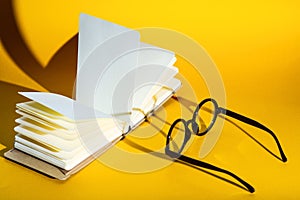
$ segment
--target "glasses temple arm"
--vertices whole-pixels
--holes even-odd
[[[286,156],[285,155],[278,139],[274,133],[270,129],[258,122],[254,120],[239,114],[232,111],[228,110],[224,108],[219,107],[218,109],[220,113],[221,113],[228,116],[232,117],[245,123],[261,129],[269,133],[274,139],[277,145],[283,162],[286,162],[287,160]]]
[[[247,188],[250,193],[253,193],[255,190],[252,186],[240,178],[236,175],[228,171],[215,166],[208,163],[191,158],[183,155],[181,155],[176,159],[178,159],[185,162],[201,167],[212,170],[220,172],[228,175],[232,177],[242,184]]]

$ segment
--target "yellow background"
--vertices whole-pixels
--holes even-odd
[[[300,72],[300,1],[285,0],[281,1],[201,1],[160,1],[156,0],[148,1],[107,1],[95,0],[83,1],[75,0],[57,1],[18,0],[13,2],[13,12],[21,35],[41,66],[47,66],[58,49],[77,33],[79,12],[84,12],[130,28],[157,27],[172,29],[183,33],[194,39],[206,49],[218,67],[223,79],[226,90],[227,107],[260,121],[272,129],[278,136],[288,157],[288,162],[283,164],[246,136],[234,126],[225,122],[223,132],[214,150],[205,160],[216,165],[234,172],[253,185],[256,189],[256,194],[249,194],[243,190],[210,175],[178,163],[154,172],[138,174],[127,173],[112,169],[98,162],[94,162],[66,182],[52,180],[0,157],[0,198],[9,199],[111,199],[121,198],[136,199],[140,198],[151,199],[242,199],[300,199],[299,180],[300,157],[299,152],[300,136],[299,132],[300,110],[299,76]],[[16,102],[9,83],[38,91],[46,91],[44,87],[32,79],[30,74],[24,73],[6,51],[3,45],[5,41],[1,37],[0,54],[0,80],[9,85],[1,88],[1,97],[12,96],[8,101],[0,100],[2,107]],[[13,121],[15,116],[8,110],[0,110],[2,119]],[[277,154],[276,147],[268,137],[264,137],[266,144]],[[238,124],[258,136],[261,132],[243,124]],[[2,31],[10,27],[1,26]],[[2,6],[1,13],[5,12]],[[6,3],[10,1],[0,0]],[[173,104],[167,104],[171,108]]]

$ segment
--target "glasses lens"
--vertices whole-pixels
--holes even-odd
[[[185,134],[185,125],[183,121],[177,121],[177,122],[170,131],[171,131],[169,143],[169,150],[176,153],[180,154],[181,153],[183,149],[182,149],[184,144]]]
[[[216,109],[212,101],[207,101],[201,106],[199,110],[195,120],[198,125],[198,134],[200,134],[206,132],[212,123],[214,118],[215,113],[215,109]]]

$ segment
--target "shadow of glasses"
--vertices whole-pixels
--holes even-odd
[[[274,153],[268,148],[259,141],[243,128],[235,122],[227,117],[223,115],[218,115],[218,117],[223,119],[225,120],[237,128],[250,138],[252,140],[260,146],[265,150],[271,155],[278,159],[278,160],[283,161],[283,159],[279,157],[279,156]],[[210,109],[204,107],[203,110],[210,113],[212,113],[214,112]]]
[[[188,100],[181,97],[182,102],[179,102],[183,105],[193,114],[193,119],[186,121],[182,119],[176,119],[172,124],[166,121],[166,124],[171,125],[169,132],[167,135],[167,139],[166,154],[175,160],[182,162],[195,168],[203,168],[226,174],[234,178],[244,186],[236,184],[251,193],[255,191],[253,187],[249,184],[231,172],[204,162],[185,156],[180,153],[183,146],[178,147],[177,144],[175,150],[169,150],[170,146],[171,134],[178,123],[182,122],[185,127],[184,129],[185,135],[183,144],[189,140],[190,136],[187,136],[191,134],[188,127],[189,122],[194,123],[191,121],[195,120],[195,113],[196,111],[197,116],[200,108],[209,113],[213,115],[213,122],[218,116],[224,119],[237,127],[249,137],[259,144],[272,155],[284,162],[286,161],[285,156],[282,150],[277,138],[274,133],[264,126],[258,122],[229,110],[219,107],[215,101],[216,100],[210,100],[214,102],[216,110],[212,110],[206,107],[201,106],[205,104],[203,102],[207,102],[211,99],[206,99],[203,101],[198,105]],[[230,117],[232,117],[240,121],[266,131],[272,135],[276,142],[280,151],[282,158],[281,159],[273,153],[233,121],[224,116],[226,114]],[[145,149],[140,146],[133,145],[131,141],[131,146],[138,148],[143,151]],[[190,107],[196,105],[197,112],[196,110],[194,113]],[[149,123],[153,126],[160,132],[162,132],[158,127],[151,123]],[[159,121],[164,122],[163,118],[156,116],[159,120]],[[146,149],[148,153],[152,153],[152,150]],[[179,101],[179,97],[173,98],[177,101]],[[165,132],[162,136],[166,137]],[[204,122],[200,120],[201,125]],[[213,124],[209,124],[210,128]],[[178,151],[179,153],[174,153]]]
[[[150,155],[164,159],[170,160],[186,165],[203,172],[207,174],[229,183],[235,186],[250,192],[254,192],[254,188],[234,174],[226,170],[220,169],[222,168],[214,167],[215,168],[219,170],[215,170],[212,168],[208,168],[204,166],[209,165],[211,164],[209,164],[201,161],[197,161],[205,164],[203,166],[197,165],[187,162],[183,159],[175,159],[164,153],[154,151],[142,145],[137,143],[132,140],[127,135],[123,141],[123,142],[131,147],[139,150]],[[227,172],[223,174],[229,175],[239,181],[242,185],[223,177],[216,174],[208,171],[208,170],[212,170],[215,172]],[[144,122],[155,128],[165,139],[167,136],[167,134],[157,126],[153,123],[148,122],[150,121],[146,121]],[[172,124],[166,121],[165,121],[159,116],[154,113],[152,116],[159,120],[157,121],[170,125]],[[189,107],[192,106],[197,105],[187,100],[185,100],[185,106]],[[190,108],[189,111],[193,111]],[[186,156],[182,156],[180,157],[184,157]],[[179,149],[179,147],[176,148]],[[176,100],[178,99],[177,97]]]
[[[146,147],[135,142],[127,137],[126,137],[121,141],[123,142],[129,146],[136,149],[153,156],[158,157],[162,159],[164,159],[188,166],[200,171],[206,174],[219,179],[243,190],[248,191],[248,189],[243,186],[238,184],[231,180],[216,174],[202,168],[180,160],[175,159],[175,160],[164,153],[154,151]],[[167,134],[161,130],[158,131],[163,135],[166,136]],[[154,124],[149,123],[152,127],[153,125]],[[154,125],[155,128],[157,128],[158,127]]]

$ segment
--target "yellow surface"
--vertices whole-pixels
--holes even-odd
[[[50,179],[0,157],[0,199],[114,199],[118,198],[133,199],[262,199],[300,199],[299,180],[300,157],[299,152],[300,136],[299,131],[300,109],[299,105],[300,99],[299,87],[300,83],[300,24],[299,1],[223,1],[157,1],[101,1],[97,0],[83,1],[60,1],[56,0],[46,1],[29,0],[25,1],[13,1],[12,10],[8,9],[11,1],[1,0],[1,14],[9,12],[15,16],[17,27],[26,44],[38,62],[38,66],[47,68],[64,53],[56,54],[58,50],[76,34],[78,29],[78,14],[84,12],[131,28],[152,27],[161,27],[175,30],[187,35],[195,40],[205,48],[215,62],[222,76],[226,90],[227,107],[260,121],[272,129],[278,136],[288,157],[288,162],[284,164],[272,156],[231,123],[226,122],[220,139],[212,152],[203,160],[234,172],[257,188],[256,193],[251,194],[225,181],[203,172],[178,163],[174,163],[164,168],[147,173],[129,173],[114,169],[96,161],[64,183]],[[12,138],[15,115],[13,110],[15,102],[23,100],[14,93],[19,90],[31,90],[46,91],[47,87],[32,79],[31,75],[19,69],[18,63],[9,56],[4,46],[13,44],[17,46],[18,39],[1,36],[0,55],[1,105],[1,128],[0,133]],[[279,154],[272,140],[260,131],[238,122],[237,123],[271,149],[274,153]],[[178,117],[176,111],[177,103],[171,100],[159,114],[163,115],[169,113],[167,118],[170,122]],[[177,65],[190,81],[195,83],[195,77],[186,70],[184,62],[179,60]],[[130,138],[121,142],[118,146],[127,148]],[[141,139],[141,145],[151,149],[151,143]],[[1,25],[12,20],[1,18]],[[169,127],[162,124],[162,129],[165,133]],[[3,32],[11,27],[7,25],[1,28]],[[18,52],[14,46],[10,46],[13,52]],[[138,166],[146,163],[130,163]],[[206,96],[201,94],[197,98]]]

